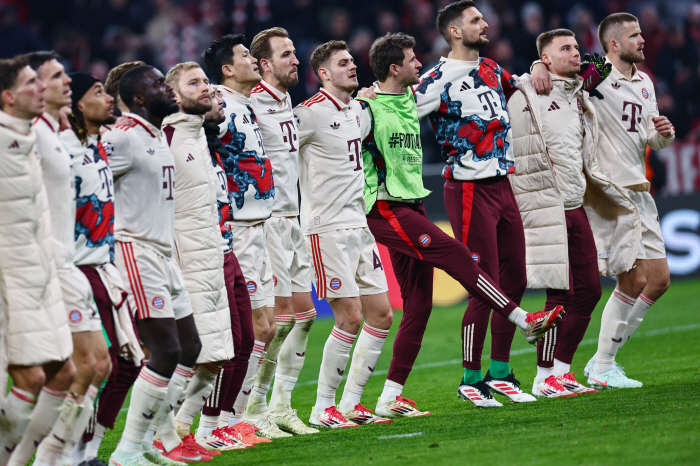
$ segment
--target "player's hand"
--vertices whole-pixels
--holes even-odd
[[[365,88],[360,89],[357,94],[357,97],[368,98],[366,99],[374,100],[377,98],[377,94],[374,92],[373,88],[369,88],[365,87]]]
[[[652,117],[652,119],[656,130],[664,137],[668,137],[672,135],[674,130],[673,126],[667,117],[664,116]]]
[[[585,54],[581,62],[581,67],[580,76],[584,82],[583,89],[588,92],[593,90],[603,81],[608,77],[612,69],[612,63],[606,63],[605,56],[601,56],[596,53],[591,54]]]
[[[551,76],[544,63],[539,62],[534,65],[531,72],[531,83],[533,87],[537,94],[544,95],[548,95],[553,86]]]

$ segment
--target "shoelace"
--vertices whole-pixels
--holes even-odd
[[[556,378],[553,374],[545,379],[545,383],[558,390],[562,390],[562,391],[566,390],[556,379]]]
[[[416,402],[412,400],[405,398],[400,395],[398,395],[396,399],[397,402],[403,402],[409,404],[414,407],[416,406]]]
[[[211,433],[215,436],[222,442],[226,444],[235,444],[235,442],[227,436],[225,431],[221,428],[217,428]]]
[[[518,380],[514,377],[514,373],[512,369],[511,368],[511,372],[506,378],[506,380],[518,386],[519,389],[520,384],[519,380]]]
[[[229,427],[228,427],[234,434],[236,433],[253,434],[255,433],[255,427],[249,424],[245,423],[240,423],[235,426]]]
[[[347,421],[342,414],[335,406],[328,407],[325,411],[329,416],[330,419],[334,419],[340,422],[347,422]]]
[[[208,451],[198,443],[195,439],[193,434],[189,434],[182,439],[184,445],[191,450],[195,451],[201,454]]]
[[[359,411],[361,413],[366,417],[371,417],[374,413],[364,405],[362,404],[357,404],[354,409],[355,411]]]
[[[234,430],[232,427],[226,426],[228,427],[221,428],[223,432],[224,432],[230,436],[242,442],[242,433],[239,431]]]
[[[565,379],[578,383],[578,382],[575,378],[575,373],[571,372],[564,374],[562,377]]]

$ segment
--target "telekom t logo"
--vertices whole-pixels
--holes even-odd
[[[103,167],[98,170],[100,178],[102,182],[103,188],[107,190],[107,198],[110,199],[112,198],[112,192],[111,190],[113,182],[112,178],[110,175],[111,171],[109,167]]]
[[[163,175],[164,179],[163,184],[163,189],[169,190],[168,196],[165,200],[173,200],[173,179],[175,167],[173,166],[163,166]]]
[[[356,161],[357,165],[354,171],[362,170],[361,162],[360,147],[361,139],[359,138],[348,141],[348,148],[351,152],[349,155],[349,161]]]
[[[482,104],[485,100],[486,105],[483,105],[483,110],[490,110],[492,114],[488,117],[492,119],[497,117],[497,114],[495,112],[495,102],[492,102],[489,97],[492,95],[490,90],[477,95],[477,96]],[[483,101],[482,99],[483,96]]]
[[[630,110],[631,116],[623,113],[622,117],[622,121],[630,121],[630,127],[626,130],[629,132],[639,132],[636,125],[641,122],[642,119],[640,115],[643,107],[639,104],[633,102],[623,101],[623,111],[624,113],[628,106],[632,109]]]
[[[290,144],[290,148],[289,152],[295,152],[298,150],[294,145],[294,141],[298,140],[297,139],[297,134],[294,133],[294,126],[292,120],[280,122],[281,129],[283,133],[283,138],[284,142]],[[284,133],[288,133],[285,135]]]

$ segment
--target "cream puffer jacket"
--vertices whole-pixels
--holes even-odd
[[[0,318],[6,318],[7,356],[10,364],[29,366],[41,365],[48,362],[67,359],[73,352],[72,339],[55,264],[48,199],[43,182],[40,160],[35,143],[36,135],[29,120],[18,119],[0,110],[0,147],[2,151],[2,160],[0,164],[0,291],[2,302]]]
[[[202,116],[176,113],[165,118],[162,126],[175,160],[175,243],[174,258],[181,268],[190,297],[196,324],[203,348],[196,363],[204,363],[228,360],[234,357],[229,306],[225,288],[223,267],[224,261],[216,198],[216,179],[204,132]]]
[[[527,75],[525,75],[522,90],[513,95],[508,104],[511,119],[515,160],[515,174],[509,177],[520,209],[525,231],[528,288],[568,289],[568,275],[569,271],[566,224],[561,193],[548,156],[535,94]],[[636,259],[641,229],[639,211],[627,194],[626,190],[610,181],[610,175],[601,171],[598,150],[598,123],[595,112],[589,101],[588,94],[584,91],[583,98],[585,134],[583,142],[584,172],[586,176],[586,190],[584,205],[594,236],[598,253],[599,274],[607,276],[613,276],[631,269]]]

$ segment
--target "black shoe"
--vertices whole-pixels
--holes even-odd
[[[490,392],[489,387],[484,381],[480,381],[474,384],[468,384],[460,383],[458,390],[458,396],[473,403],[477,407],[499,407],[503,406],[501,403],[494,399]]]
[[[492,377],[488,371],[483,381],[489,386],[489,388],[497,393],[509,398],[511,402],[516,402],[516,403],[536,401],[536,398],[520,389],[520,383],[514,376],[513,369],[507,377],[498,379]]]

